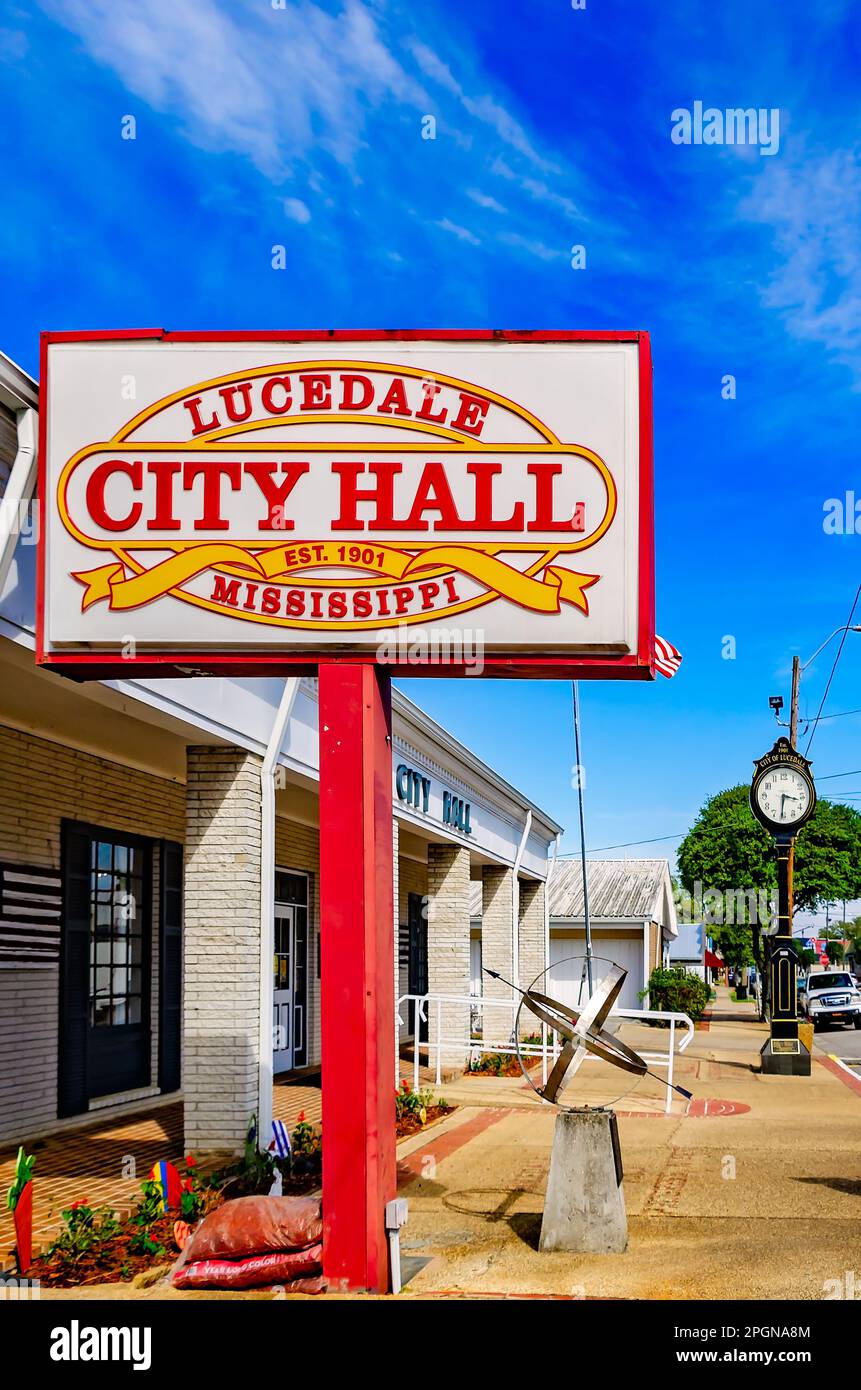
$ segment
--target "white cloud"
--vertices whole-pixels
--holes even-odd
[[[300,199],[291,197],[284,200],[283,206],[285,214],[292,220],[303,225],[311,221],[311,214],[306,204]]]
[[[332,15],[306,0],[281,10],[232,2],[229,10],[212,0],[178,4],[171,0],[81,0],[41,0],[49,15],[77,35],[93,58],[114,71],[127,89],[160,112],[179,116],[190,139],[206,149],[246,154],[265,175],[284,178],[296,161],[314,147],[321,147],[348,164],[360,147],[367,110],[392,100],[426,108],[429,99],[389,52],[368,9],[358,0],[347,0],[340,12]]]
[[[760,295],[765,305],[778,311],[790,333],[800,339],[821,344],[838,360],[851,367],[861,390],[861,152],[857,149],[838,149],[825,153],[811,152],[799,141],[792,158],[783,156],[760,170],[738,209],[741,217],[770,227],[780,260]]]
[[[540,154],[529,139],[523,127],[497,100],[488,94],[472,97],[457,80],[449,68],[434,51],[419,41],[413,40],[407,45],[424,74],[460,101],[467,113],[493,129],[500,139],[521,154],[535,167],[549,173],[557,171],[557,166]]]
[[[502,158],[497,158],[491,167],[492,173],[514,182],[531,197],[561,211],[571,218],[583,219],[583,215],[573,200],[551,188],[543,180],[537,180],[530,175],[525,175],[512,168]]]
[[[438,207],[443,195],[450,215],[430,225],[475,247],[498,234],[499,215],[507,217],[508,244],[547,261],[560,253],[550,249],[559,215],[571,220],[580,213],[567,191],[574,177],[543,154],[463,45],[457,45],[459,75],[428,45],[403,34],[406,13],[372,0],[344,0],[330,11],[312,0],[292,0],[287,9],[273,9],[267,0],[196,0],[191,4],[155,0],[40,0],[42,8],[77,38],[91,58],[115,75],[125,90],[118,95],[118,114],[139,114],[143,102],[174,123],[178,131],[204,151],[243,156],[272,183],[292,185],[282,204],[284,216],[306,225],[316,213],[320,222],[342,206],[335,184],[344,176],[357,187],[372,178],[381,198],[404,197],[416,159],[433,159],[435,149],[445,154],[433,197]],[[509,183],[505,205],[489,191],[473,185],[480,167]],[[440,136],[435,144],[420,144],[420,117],[430,111],[438,116]]]
[[[460,240],[476,246],[480,244],[480,240],[470,230],[459,225],[446,218],[438,221],[434,224],[442,230],[452,234]]]
[[[485,209],[496,212],[500,214],[505,214],[506,210],[504,206],[497,201],[494,197],[487,195],[477,189],[471,188],[466,190],[467,196],[479,206]]]
[[[498,239],[506,244],[526,252],[530,255],[545,261],[556,260],[565,253],[562,249],[550,247],[538,239],[529,237],[513,232],[503,232]]]

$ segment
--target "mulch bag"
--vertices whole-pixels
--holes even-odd
[[[247,1196],[228,1201],[205,1217],[183,1248],[182,1266],[206,1260],[238,1260],[257,1255],[302,1251],[319,1244],[322,1238],[322,1215],[320,1198],[311,1197]]]
[[[244,1289],[275,1284],[283,1287],[285,1292],[323,1293],[325,1284],[321,1276],[322,1245],[318,1244],[301,1251],[281,1251],[234,1260],[216,1259],[203,1259],[181,1266],[173,1276],[173,1285],[179,1289]]]

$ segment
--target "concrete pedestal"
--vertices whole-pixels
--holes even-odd
[[[566,1251],[574,1253],[621,1253],[626,1249],[628,1234],[622,1179],[622,1166],[615,1112],[607,1110],[560,1111],[557,1115],[539,1247],[541,1251]]]
[[[765,1074],[811,1076],[811,1053],[801,1040],[769,1038],[761,1050],[761,1071]]]

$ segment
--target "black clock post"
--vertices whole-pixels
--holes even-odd
[[[811,1075],[811,1054],[799,1036],[797,985],[798,952],[792,933],[793,912],[792,849],[796,833],[812,814],[817,802],[810,763],[782,736],[770,751],[756,762],[750,793],[750,803],[753,813],[774,839],[777,867],[777,929],[764,939],[771,1000],[770,1036],[761,1050],[761,1072],[789,1075]]]

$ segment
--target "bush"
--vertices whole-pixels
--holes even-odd
[[[669,968],[656,967],[650,975],[648,988],[638,994],[641,1001],[648,993],[652,1009],[686,1014],[694,1021],[701,1019],[711,997],[710,987],[699,977],[686,971],[681,965]]]

